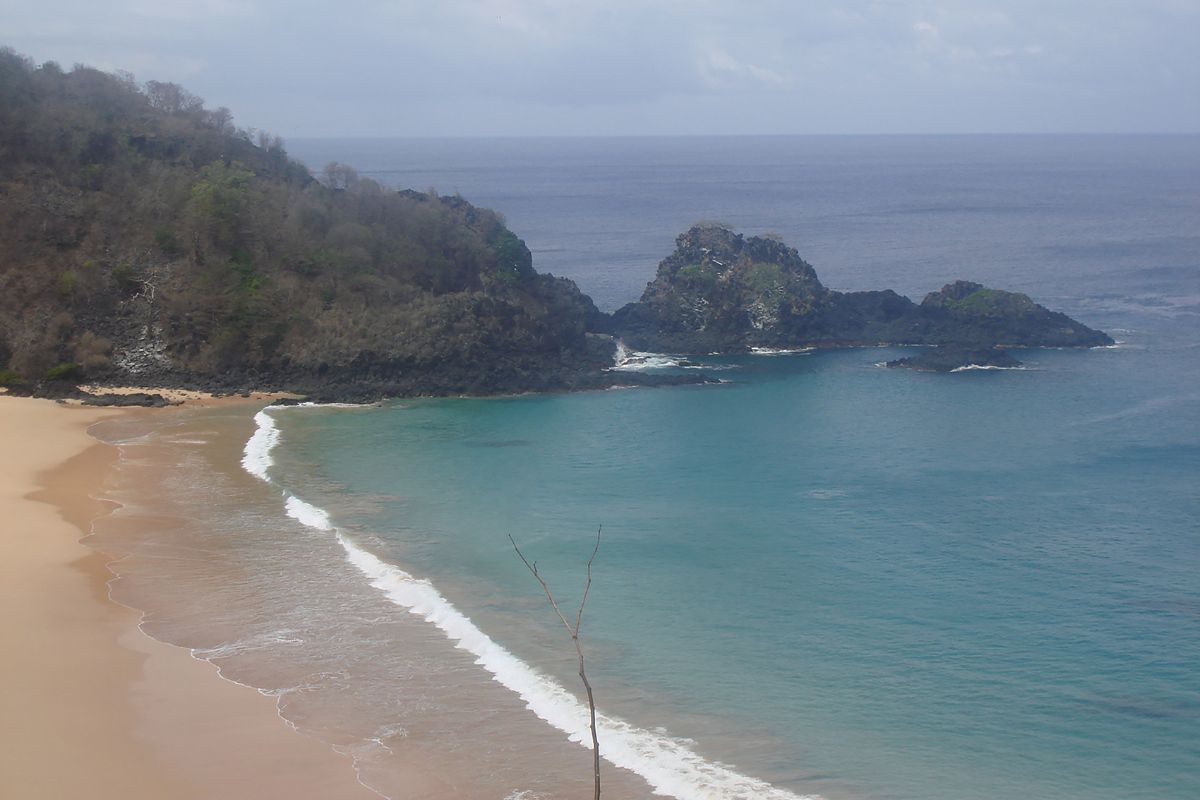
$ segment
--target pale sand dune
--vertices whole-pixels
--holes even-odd
[[[107,600],[105,557],[77,542],[90,520],[104,508],[89,496],[99,488],[115,451],[86,435],[87,425],[118,413],[171,413],[74,408],[43,400],[0,397],[0,661],[0,798],[368,798],[377,796],[356,783],[350,762],[325,745],[291,730],[276,714],[274,700],[219,678],[213,665],[193,659],[187,651],[154,641],[137,630],[138,614]]]

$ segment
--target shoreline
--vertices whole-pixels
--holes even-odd
[[[80,541],[90,533],[91,521],[116,505],[96,498],[118,451],[87,434],[92,424],[140,413],[170,413],[70,407],[44,400],[0,396],[0,435],[9,445],[0,470],[0,513],[5,518],[4,559],[0,559],[0,601],[5,609],[3,638],[10,646],[0,704],[5,722],[0,731],[0,795],[19,797],[91,796],[101,798],[225,797],[378,798],[358,782],[350,759],[317,740],[292,730],[279,714],[275,699],[219,676],[217,668],[182,648],[155,640],[141,630],[142,613],[109,599],[110,557]],[[190,405],[254,402],[243,398],[213,398],[198,393],[182,399]]]
[[[202,396],[176,410],[96,409],[17,398],[0,398],[0,436],[26,444],[53,434],[63,439],[63,448],[43,453],[39,465],[16,457],[3,476],[23,467],[30,490],[18,500],[58,522],[56,531],[43,524],[35,533],[67,553],[52,565],[61,581],[74,581],[74,593],[53,586],[45,597],[43,580],[12,594],[9,609],[57,602],[70,615],[85,608],[96,620],[84,626],[94,636],[79,653],[61,643],[80,638],[68,620],[35,615],[26,624],[47,643],[40,652],[71,652],[64,668],[38,686],[35,677],[47,671],[36,655],[20,665],[13,683],[27,688],[22,708],[4,696],[5,718],[36,720],[47,732],[34,736],[8,725],[0,746],[24,736],[25,747],[7,753],[24,771],[0,763],[0,795],[56,797],[87,793],[101,798],[214,797],[354,798],[387,796],[460,797],[503,787],[511,793],[574,794],[581,770],[573,764],[589,754],[565,737],[558,709],[544,709],[545,699],[486,667],[477,671],[481,654],[438,625],[377,589],[354,590],[376,609],[405,608],[392,623],[420,629],[412,643],[449,656],[450,671],[468,669],[464,682],[439,701],[449,704],[419,722],[412,730],[446,733],[457,716],[483,714],[488,729],[506,737],[505,774],[463,774],[459,747],[401,732],[405,745],[373,738],[388,755],[383,763],[373,755],[361,762],[348,730],[317,725],[281,705],[275,691],[294,685],[295,675],[280,682],[237,664],[231,675],[204,653],[212,647],[203,636],[174,636],[161,617],[159,586],[145,584],[171,572],[159,536],[173,527],[173,510],[152,500],[162,490],[153,475],[182,456],[178,446],[199,444],[194,433],[218,434],[220,461],[233,465],[233,449],[241,456],[243,438],[228,439],[230,429],[195,420],[247,420],[275,397],[217,398]],[[753,785],[773,798],[794,796],[673,746],[671,764],[631,764],[625,757],[609,763],[605,786],[614,797],[644,797],[657,786],[679,797],[692,772],[680,760],[716,770],[737,785]],[[197,583],[175,594],[175,609],[217,621],[222,607],[188,595],[208,585]],[[142,432],[165,427],[184,432],[161,437],[156,454],[142,449]],[[89,721],[89,731],[70,740],[54,733],[81,716]],[[258,488],[263,478],[241,464],[231,473],[236,482]],[[638,743],[612,728],[606,735],[639,752],[646,731],[632,730]],[[235,572],[224,574],[238,595],[245,585]],[[175,544],[205,547],[194,531]],[[11,498],[0,496],[0,512],[10,516]],[[64,774],[55,770],[63,761],[81,766]],[[61,684],[73,689],[65,699],[55,692]],[[227,629],[212,642],[232,642]]]
[[[407,609],[398,609],[371,581],[365,581],[353,554],[366,555],[298,518],[280,499],[280,490],[265,474],[270,458],[257,470],[246,463],[248,445],[260,436],[267,398],[257,404],[221,398],[200,413],[183,412],[174,423],[169,412],[134,412],[148,423],[97,427],[96,435],[134,457],[114,470],[106,496],[119,502],[119,512],[96,522],[96,548],[126,555],[112,563],[112,600],[120,605],[145,610],[145,624],[141,628],[152,639],[191,648],[194,658],[209,664],[227,681],[273,697],[280,695],[279,716],[285,724],[351,757],[361,784],[372,789],[374,796],[427,798],[575,795],[590,750],[581,748],[527,707],[527,699],[478,668],[477,655],[455,645],[438,627]],[[275,543],[284,548],[299,545],[306,562],[331,564],[352,578],[341,600],[362,603],[349,614],[377,622],[384,617],[418,672],[373,672],[384,692],[369,708],[341,686],[319,651],[306,657],[257,658],[271,650],[256,643],[316,644],[317,649],[335,642],[329,635],[346,624],[339,620],[334,628],[305,614],[302,621],[288,615],[292,599],[280,607],[275,565],[256,560],[248,530],[265,535],[291,525],[289,534]],[[620,798],[645,797],[650,790],[637,775],[615,766],[606,781],[607,794]],[[196,552],[209,554],[181,572],[179,583],[160,581],[173,571],[161,559],[189,559]],[[461,720],[471,718],[467,729],[495,731],[490,740],[463,745]],[[204,465],[181,466],[186,460],[179,448],[204,444]],[[217,486],[186,483],[190,468],[218,478]],[[464,763],[500,750],[508,753],[487,769]],[[398,697],[411,714],[373,713],[391,704],[382,697]],[[369,660],[337,663],[359,675],[373,670]],[[454,675],[452,688],[426,675]],[[191,590],[203,591],[205,599],[186,600]],[[232,606],[210,598],[228,592]],[[197,491],[178,492],[181,474],[186,484]],[[288,583],[304,577],[286,569]],[[232,521],[250,508],[251,520]],[[187,498],[213,497],[190,505]],[[233,609],[253,608],[248,617]]]

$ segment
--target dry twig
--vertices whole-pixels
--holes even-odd
[[[600,755],[596,721],[596,711],[592,687],[586,675],[584,663],[584,657],[579,638],[584,608],[589,595],[592,578],[592,566],[600,545],[602,528],[598,528],[594,547],[587,563],[586,584],[573,626],[563,614],[548,585],[538,571],[536,562],[529,563],[510,533],[509,538],[518,556],[543,589],[552,607],[572,639],[578,659],[578,673],[585,688],[588,701],[593,754],[594,800],[600,800]]]

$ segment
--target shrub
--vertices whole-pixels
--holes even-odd
[[[131,296],[139,292],[143,286],[134,267],[127,263],[123,263],[112,269],[111,276],[121,293],[126,296]]]
[[[51,368],[45,373],[45,381],[70,381],[77,380],[82,377],[83,370],[78,364],[70,362],[63,362]]]
[[[60,296],[67,298],[73,295],[78,282],[78,276],[72,271],[67,271],[60,274],[56,282],[56,288]]]
[[[155,230],[155,240],[156,244],[162,252],[168,256],[173,257],[180,256],[183,252],[183,247],[174,231],[164,225],[160,225]]]
[[[89,331],[85,331],[81,337],[75,349],[75,360],[81,365],[84,372],[90,374],[106,371],[111,365],[110,355],[112,350],[112,346],[110,341]]]
[[[10,369],[0,369],[0,387],[14,385],[22,382],[22,378],[19,373]]]

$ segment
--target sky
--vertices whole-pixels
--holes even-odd
[[[479,136],[1135,132],[1200,132],[1200,0],[839,0],[342,0],[335,2],[262,0],[0,0],[0,42],[34,59],[131,72],[138,81],[175,81],[204,98],[210,107],[228,106],[237,124],[291,137],[348,136]]]

